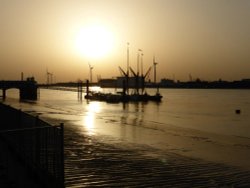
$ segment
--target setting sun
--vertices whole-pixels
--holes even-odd
[[[102,26],[98,25],[91,25],[80,29],[76,37],[76,50],[82,55],[88,58],[94,59],[103,57],[107,55],[112,50],[113,46],[114,39],[112,33],[106,28]]]

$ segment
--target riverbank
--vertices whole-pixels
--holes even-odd
[[[82,129],[70,121],[64,121],[65,125],[65,187],[89,187],[93,186],[104,187],[197,187],[245,187],[250,186],[250,170],[248,161],[249,155],[249,149],[240,151],[240,147],[247,147],[241,138],[238,140],[230,140],[230,137],[221,137],[221,135],[209,135],[208,133],[192,132],[192,136],[188,130],[171,130],[167,135],[169,142],[169,146],[162,148],[158,148],[143,144],[138,144],[128,143],[108,137],[91,136],[79,130]],[[54,123],[58,120],[51,119]]]

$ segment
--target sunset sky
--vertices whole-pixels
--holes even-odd
[[[142,49],[143,56],[144,72],[152,65],[154,55],[157,62],[157,80],[167,78],[185,81],[189,79],[189,73],[194,78],[199,78],[203,80],[239,80],[243,78],[250,78],[250,0],[244,0],[57,0],[0,0],[0,80],[16,80],[21,78],[21,71],[26,76],[34,76],[38,82],[42,83],[46,82],[46,69],[54,74],[54,78],[57,82],[83,80],[89,77],[89,62],[93,68],[93,80],[96,81],[98,74],[103,78],[120,76],[118,65],[126,70],[127,54],[127,44],[129,41],[130,64],[136,71],[138,49]],[[153,81],[153,72],[150,73],[151,79]]]

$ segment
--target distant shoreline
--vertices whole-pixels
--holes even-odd
[[[150,88],[177,89],[250,89],[250,80],[245,80],[247,81],[241,80],[243,81],[235,81],[231,82],[227,81],[216,81],[212,82],[204,81],[181,82],[167,81],[165,82],[163,81],[159,83],[153,84],[155,83],[148,83],[150,82],[145,83],[145,88]],[[48,84],[50,85],[44,84],[38,84],[39,87],[49,87],[53,86],[60,87],[78,87],[80,83],[76,82],[59,82],[61,83]],[[91,83],[90,86],[98,86],[102,88],[118,88],[122,89],[122,87],[112,83],[104,84],[97,82],[99,83]],[[82,83],[82,87],[86,87],[86,83]],[[135,89],[132,86],[131,89]]]

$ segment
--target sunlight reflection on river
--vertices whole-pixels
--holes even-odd
[[[157,131],[163,133],[170,127],[179,127],[216,133],[221,134],[236,135],[241,136],[250,137],[250,129],[248,125],[250,121],[250,90],[194,90],[172,89],[162,89],[163,101],[159,103],[150,102],[144,103],[111,104],[104,102],[95,101],[77,100],[77,92],[40,89],[40,98],[37,102],[29,103],[10,102],[16,107],[25,111],[35,111],[42,117],[49,117],[59,120],[66,120],[83,127],[89,134],[108,135],[124,139],[134,140],[143,139],[142,134],[148,131],[152,134]],[[9,90],[6,97],[18,97],[17,90]],[[235,114],[235,109],[241,109],[242,113],[239,115]],[[149,94],[155,92],[155,90],[148,89]],[[106,89],[106,91],[110,91],[115,89]]]
[[[83,120],[82,123],[83,125],[86,129],[88,133],[88,134],[92,135],[94,134],[95,122],[96,116],[95,114],[100,112],[101,110],[101,106],[99,102],[92,102],[94,103],[89,103],[87,106],[87,111],[86,116],[83,116]]]

